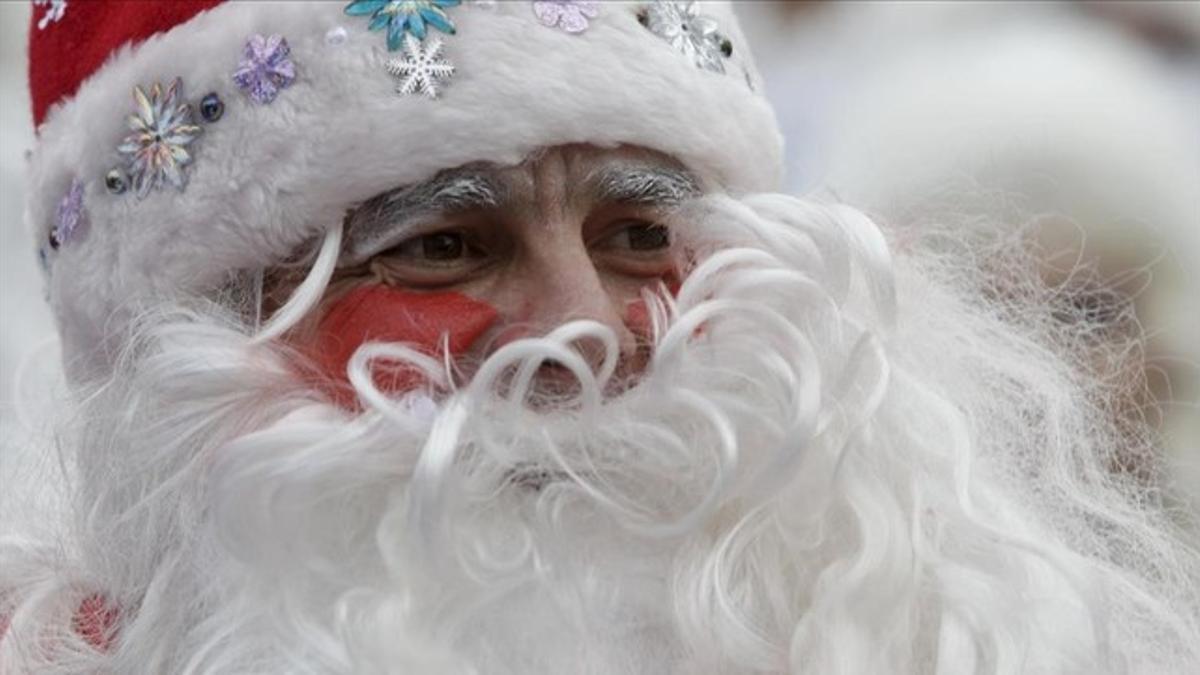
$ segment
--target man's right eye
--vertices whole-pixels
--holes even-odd
[[[450,263],[462,260],[470,254],[470,248],[462,235],[454,232],[437,232],[429,234],[417,236],[400,243],[392,249],[391,254],[397,257],[410,262]]]
[[[449,286],[464,282],[489,265],[492,259],[487,250],[475,244],[470,234],[450,229],[414,235],[370,259],[369,268],[387,283],[400,287],[429,288]]]

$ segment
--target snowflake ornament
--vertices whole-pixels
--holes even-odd
[[[33,0],[33,7],[47,7],[46,12],[39,21],[37,25],[39,30],[45,30],[51,23],[60,21],[63,17],[67,8],[67,0]]]
[[[84,210],[84,185],[77,178],[73,178],[68,190],[61,199],[57,206],[55,214],[55,226],[50,233],[49,242],[53,249],[57,249],[62,245],[70,242],[77,234],[82,226],[86,225],[86,214]]]
[[[386,66],[388,72],[401,79],[396,91],[404,95],[422,93],[432,99],[438,96],[439,80],[449,79],[455,72],[454,66],[448,61],[440,57],[443,46],[441,39],[433,38],[427,47],[410,35],[406,35],[404,42],[404,56],[391,59]]]
[[[550,27],[557,26],[569,33],[577,34],[586,31],[589,26],[589,20],[599,15],[599,0],[540,0],[533,2],[533,11],[543,25]]]
[[[242,58],[233,74],[233,81],[258,104],[269,104],[276,98],[280,90],[289,86],[295,80],[295,67],[290,57],[290,47],[283,36],[276,34],[268,36],[253,34],[247,40],[244,46]]]
[[[397,51],[402,45],[406,35],[411,35],[423,41],[427,34],[427,25],[449,35],[455,34],[456,28],[444,9],[460,5],[462,0],[354,0],[344,8],[345,14],[353,16],[371,16],[369,30],[377,31],[387,27],[387,45],[389,51]]]
[[[638,16],[640,22],[653,33],[672,45],[675,49],[689,58],[696,66],[718,73],[725,73],[722,58],[732,55],[732,44],[718,33],[718,25],[715,20],[699,13],[698,3],[694,0],[683,2],[672,0],[656,0],[653,4],[642,9]]]
[[[152,86],[149,95],[139,86],[134,86],[133,95],[137,105],[135,113],[126,118],[132,133],[125,137],[117,151],[128,156],[128,173],[136,193],[140,199],[166,182],[182,191],[185,184],[184,168],[193,160],[186,146],[194,141],[201,131],[199,126],[192,124],[190,104],[180,102],[182,83],[177,77],[164,93],[158,82]]]

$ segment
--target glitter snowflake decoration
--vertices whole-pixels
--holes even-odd
[[[43,6],[47,8],[45,13],[38,22],[37,26],[39,30],[44,30],[52,23],[60,21],[65,14],[67,7],[67,0],[33,0],[34,7]]]
[[[407,33],[423,41],[427,34],[427,24],[446,34],[454,35],[457,30],[444,9],[460,5],[462,0],[354,0],[343,10],[348,16],[372,16],[368,29],[376,32],[387,26],[387,43],[389,51],[399,50]]]
[[[728,57],[732,51],[732,44],[718,33],[718,23],[711,18],[700,14],[697,2],[690,0],[686,3],[672,0],[656,0],[653,4],[642,9],[638,20],[653,33],[669,43],[678,51],[691,59],[696,66],[718,73],[725,73],[722,57]]]
[[[56,223],[50,235],[50,243],[52,247],[57,249],[60,245],[70,242],[85,223],[86,219],[83,202],[84,196],[84,185],[75,177],[71,183],[68,190],[61,199],[56,208],[55,219]]]
[[[404,56],[391,59],[386,65],[388,72],[401,79],[396,89],[400,93],[406,95],[421,93],[432,99],[438,96],[439,81],[450,78],[454,74],[455,68],[451,63],[441,57],[443,42],[439,39],[432,39],[426,46],[411,36],[406,36],[404,43]]]
[[[599,0],[540,0],[533,2],[533,11],[542,24],[551,27],[557,26],[569,33],[583,33],[589,26],[589,20],[599,15]]]
[[[268,104],[276,98],[280,90],[290,85],[295,80],[295,67],[290,57],[290,47],[283,36],[276,34],[268,36],[253,34],[247,40],[244,46],[242,58],[233,74],[233,81],[258,104]]]
[[[128,117],[128,124],[133,133],[129,134],[118,148],[119,152],[129,157],[128,171],[138,198],[143,197],[166,182],[182,191],[185,183],[184,169],[192,158],[186,146],[193,142],[200,132],[200,127],[192,124],[190,104],[180,102],[182,83],[177,77],[164,93],[159,82],[153,85],[148,96],[140,86],[134,86],[133,94],[136,104],[136,112]]]

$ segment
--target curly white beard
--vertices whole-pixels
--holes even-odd
[[[1188,672],[1198,664],[1197,555],[1172,527],[1154,490],[1111,471],[1111,461],[1135,443],[1097,402],[1105,387],[1057,356],[1085,331],[1050,330],[1050,306],[1025,297],[1018,326],[981,295],[965,265],[929,253],[894,262],[877,227],[849,209],[766,195],[745,199],[707,198],[682,214],[697,263],[676,298],[650,298],[656,330],[650,367],[635,386],[607,397],[616,339],[602,327],[581,321],[495,352],[463,389],[451,388],[446,365],[396,345],[364,346],[349,369],[364,410],[345,412],[305,385],[287,348],[254,341],[237,322],[203,310],[148,317],[107,383],[82,402],[81,430],[65,456],[76,494],[74,535],[53,554],[0,546],[6,578],[0,614],[12,617],[0,650],[2,672],[711,673]],[[93,592],[122,609],[111,648],[98,651],[71,628],[71,612]],[[414,363],[442,388],[397,398],[373,388],[370,368],[388,360]],[[537,401],[536,370],[547,359],[571,369],[580,383],[569,401]],[[610,361],[594,373],[574,348],[583,337],[607,344]]]

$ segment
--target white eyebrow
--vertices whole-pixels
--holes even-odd
[[[504,191],[488,169],[477,167],[464,167],[440,172],[430,180],[414,185],[397,188],[371,198],[348,214],[341,267],[357,265],[410,236],[414,221],[434,215],[440,216],[499,206],[504,198]]]
[[[699,182],[695,176],[686,170],[659,166],[650,166],[643,164],[604,166],[593,178],[596,196],[602,201],[614,203],[673,206],[698,195],[701,191]]]

